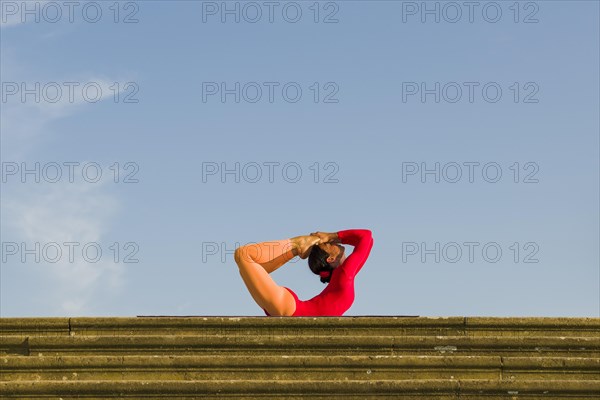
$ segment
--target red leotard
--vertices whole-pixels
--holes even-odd
[[[348,244],[355,247],[351,255],[347,257],[343,263],[333,270],[330,281],[322,292],[309,300],[299,300],[298,296],[290,289],[285,287],[293,296],[296,302],[296,310],[292,316],[340,316],[350,308],[354,301],[355,296],[354,287],[354,278],[366,261],[373,245],[372,231],[364,229],[353,229],[336,232],[342,244]],[[270,316],[267,311],[263,309],[266,315]]]

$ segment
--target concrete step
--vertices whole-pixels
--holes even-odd
[[[512,318],[492,317],[375,317],[362,317],[165,317],[114,317],[34,318],[0,318],[0,335],[9,335],[14,334],[30,336],[41,335],[109,335],[113,334],[152,335],[196,335],[200,331],[206,335],[224,335],[291,334],[295,332],[315,336],[343,335],[360,336],[384,336],[389,334],[418,336],[425,335],[476,336],[558,336],[597,337],[600,330],[600,318],[565,318],[543,317]]]
[[[63,398],[139,398],[220,398],[252,399],[263,398],[303,398],[310,397],[350,399],[369,398],[373,399],[390,396],[408,399],[446,398],[497,399],[518,398],[587,399],[596,398],[600,388],[600,381],[561,381],[557,384],[542,380],[503,381],[482,379],[452,380],[345,380],[341,381],[329,380],[317,380],[313,381],[280,379],[266,382],[253,380],[175,381],[164,380],[160,381],[143,380],[123,381],[30,381],[0,382],[0,391],[5,398]]]
[[[242,399],[357,399],[391,397],[403,399],[553,399],[588,399],[600,394],[600,318],[367,317],[194,317],[78,318],[0,318],[0,393],[3,398],[34,399],[108,398],[149,399],[193,399],[197,398]]]
[[[236,352],[242,354],[272,353],[279,354],[318,354],[326,351],[331,354],[353,354],[357,353],[391,355],[405,354],[432,355],[453,353],[457,354],[510,356],[515,355],[538,356],[542,354],[553,356],[592,357],[600,351],[600,339],[589,337],[564,337],[456,336],[398,336],[394,335],[382,336],[314,336],[291,333],[287,335],[159,335],[48,336],[0,336],[0,354],[43,355],[77,354],[84,355],[136,354],[141,353],[163,354],[184,353],[208,353],[218,355],[224,353]]]
[[[318,380],[325,375],[330,379],[347,380],[468,379],[528,380],[533,379],[586,380],[600,380],[600,358],[548,357],[450,356],[368,356],[362,355],[340,356],[323,355],[313,356],[266,355],[258,357],[254,356],[227,355],[221,356],[162,356],[153,355],[149,356],[23,356],[19,357],[7,356],[0,358],[1,373],[0,381],[53,380],[180,380],[267,380],[275,378],[286,380]]]

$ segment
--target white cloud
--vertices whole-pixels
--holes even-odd
[[[50,132],[52,122],[58,119],[67,117],[83,109],[86,105],[90,107],[103,101],[113,101],[115,94],[122,98],[125,92],[124,80],[112,80],[105,77],[91,76],[87,78],[55,79],[39,83],[40,91],[49,82],[56,82],[63,92],[54,103],[46,100],[54,98],[54,91],[46,97],[41,95],[38,103],[33,95],[28,95],[23,99],[20,94],[22,86],[28,90],[35,88],[36,81],[21,80],[15,77],[11,79],[10,68],[2,65],[4,78],[2,84],[6,87],[10,84],[11,88],[18,87],[16,94],[8,96],[2,107],[2,120],[0,126],[2,132],[3,158],[8,159],[12,156],[23,157],[26,152],[33,149],[44,136]],[[63,82],[76,82],[79,86],[73,86],[73,95],[69,94],[69,88]],[[98,101],[93,103],[90,100],[94,98],[97,88],[102,94]],[[86,84],[90,88],[89,97],[83,93],[83,88]]]
[[[106,236],[110,231],[110,225],[118,211],[118,201],[113,195],[106,193],[105,185],[110,185],[109,181],[93,184],[83,181],[71,183],[67,182],[13,186],[8,190],[3,192],[2,210],[4,231],[3,241],[22,242],[26,243],[28,249],[33,248],[36,242],[43,246],[49,243],[57,243],[63,251],[62,257],[56,263],[45,263],[46,267],[34,277],[42,282],[48,291],[40,294],[53,303],[50,308],[57,314],[80,313],[89,313],[94,311],[93,306],[95,296],[103,296],[107,291],[112,293],[122,285],[123,265],[114,262],[106,241]],[[81,253],[82,246],[87,243],[99,243],[104,253],[97,263],[92,263],[85,260]],[[81,243],[75,248],[73,262],[69,260],[67,247],[64,242],[74,242]]]
[[[111,226],[119,210],[119,199],[110,191],[111,179],[106,179],[94,184],[82,180],[70,183],[66,179],[58,183],[21,183],[17,179],[8,184],[3,184],[2,195],[2,241],[25,242],[32,246],[37,242],[44,243],[57,242],[100,243],[103,251],[108,251],[107,237],[111,234]],[[43,286],[43,302],[52,315],[87,315],[97,312],[96,303],[102,302],[106,296],[118,292],[123,284],[123,264],[113,262],[112,253],[106,252],[97,263],[89,263],[79,255],[72,263],[66,256],[35,273],[25,274],[23,267],[9,276],[25,276],[29,279],[35,279],[34,286]],[[86,100],[77,95],[72,103],[66,96],[55,103],[43,102],[37,103],[16,101],[3,103],[1,113],[2,151],[2,162],[18,162],[30,160],[43,152],[46,139],[52,136],[52,123],[62,118],[67,118],[85,109]],[[31,83],[39,80],[44,71],[33,71],[22,68],[17,64],[14,50],[3,44],[3,58],[2,62],[3,82],[14,81]],[[113,83],[122,81],[91,74],[87,76],[67,79],[51,79],[57,82],[96,82],[110,96],[104,96],[102,101],[113,98],[109,88]],[[19,301],[10,304],[2,304],[3,313],[14,314],[40,315],[38,310],[17,309]],[[25,282],[5,282],[3,277],[2,286],[20,286]],[[67,160],[78,161],[83,165],[87,160]],[[6,54],[12,55],[7,60]]]

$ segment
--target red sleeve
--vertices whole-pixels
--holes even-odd
[[[344,230],[337,232],[339,238],[342,244],[348,244],[354,246],[354,249],[351,255],[346,257],[346,259],[340,267],[342,268],[348,277],[353,278],[360,270],[366,261],[369,255],[373,245],[373,240],[371,231],[366,229],[353,229],[349,230]]]

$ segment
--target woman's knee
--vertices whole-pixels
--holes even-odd
[[[234,252],[234,259],[237,265],[240,266],[240,265],[242,258],[242,247],[237,248]]]

